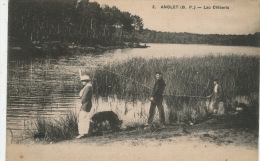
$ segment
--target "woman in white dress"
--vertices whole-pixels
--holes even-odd
[[[90,77],[86,75],[82,75],[84,76],[81,76],[81,81],[84,86],[84,88],[80,91],[81,103],[82,104],[81,107],[79,114],[78,127],[78,131],[79,135],[76,138],[78,139],[83,137],[87,135],[89,131],[90,122],[91,116],[91,111],[90,113],[92,106],[92,96],[93,90]]]

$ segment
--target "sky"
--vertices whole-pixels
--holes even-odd
[[[144,27],[149,29],[158,31],[177,32],[185,32],[205,34],[252,34],[256,32],[260,32],[260,0],[90,0],[91,2],[95,1],[102,5],[106,4],[110,6],[110,7],[115,6],[122,11],[127,11],[134,15],[139,15],[143,19]],[[163,5],[170,6],[174,6],[178,5],[178,9],[162,9],[161,6]],[[230,9],[213,9],[213,6],[228,6]],[[196,8],[197,9],[189,9],[188,10],[189,6],[196,6]],[[180,9],[180,6],[185,6],[187,9]],[[211,9],[203,9],[208,7],[207,6],[211,7]],[[152,9],[154,5],[157,9]],[[201,8],[197,8],[198,7],[203,7]]]

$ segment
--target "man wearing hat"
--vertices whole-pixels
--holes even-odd
[[[81,97],[81,108],[79,113],[78,128],[79,135],[76,138],[78,139],[83,137],[87,135],[89,131],[89,130],[91,115],[90,111],[92,107],[92,94],[93,90],[90,77],[86,75],[82,75],[81,77],[81,81],[84,86],[84,87],[80,92],[79,96]]]
[[[157,106],[159,114],[160,122],[162,125],[163,127],[165,124],[165,116],[164,109],[162,104],[163,100],[163,95],[165,88],[166,84],[162,77],[162,73],[161,72],[157,72],[155,73],[156,81],[153,90],[152,95],[150,99],[151,103],[149,113],[148,124],[151,130],[153,131],[153,121],[155,113],[156,106]]]
[[[209,112],[213,112],[215,115],[217,112],[219,103],[221,99],[220,99],[222,91],[222,90],[219,84],[218,83],[218,79],[214,79],[213,85],[214,84],[212,92],[209,96],[206,97],[211,97],[210,103],[212,108],[214,109],[210,109],[211,111]]]

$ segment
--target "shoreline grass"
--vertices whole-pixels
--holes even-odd
[[[69,111],[67,115],[61,116],[54,118],[47,118],[39,116],[34,120],[31,121],[32,127],[28,127],[36,130],[28,130],[27,135],[34,139],[38,139],[46,141],[52,141],[56,142],[58,141],[71,139],[75,137],[78,133],[77,117],[76,112],[72,111]]]

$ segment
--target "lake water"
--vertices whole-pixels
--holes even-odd
[[[113,62],[114,61],[121,62],[134,57],[142,57],[148,59],[154,58],[177,57],[186,57],[212,55],[240,55],[242,54],[259,56],[260,52],[260,48],[254,47],[215,46],[207,45],[191,45],[169,44],[146,44],[151,47],[145,49],[141,48],[109,50],[100,55],[95,56],[89,55],[81,55],[56,59],[17,59],[13,58],[8,61],[8,91],[7,124],[7,128],[12,130],[15,136],[27,127],[28,121],[38,116],[51,117],[58,115],[66,115],[69,109],[78,109],[80,102],[78,95],[79,92],[82,87],[79,81],[78,68],[83,70],[87,68],[92,69],[100,65]],[[97,103],[94,102],[94,106],[98,106]]]
[[[202,45],[196,45],[174,44],[146,44],[151,47],[144,49],[140,48],[128,49],[120,49],[104,52],[112,55],[112,57],[122,59],[120,58],[126,59],[124,58],[136,57],[153,58],[174,57],[187,57],[196,56],[215,55],[232,55],[230,54],[239,55],[244,55],[242,54],[251,55],[260,55],[260,48],[256,47],[250,47],[228,46],[224,46]]]

